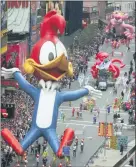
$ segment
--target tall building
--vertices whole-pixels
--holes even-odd
[[[133,12],[135,8],[135,1],[126,1],[120,0],[119,2],[115,0],[114,3],[115,9],[119,10],[117,9],[119,9],[123,12],[128,13],[129,16],[133,16]]]
[[[89,24],[98,23],[99,13],[98,4],[97,0],[96,2],[94,1],[90,1],[84,0],[83,3],[83,20],[85,23],[86,21],[88,25]]]
[[[66,30],[68,35],[69,35],[82,28],[82,19],[83,5],[83,1],[66,1],[65,8],[65,17],[67,24],[67,30]]]

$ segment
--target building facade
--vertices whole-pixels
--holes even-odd
[[[87,22],[85,23],[90,24],[98,23],[99,13],[98,6],[98,2],[96,1],[97,2],[93,1],[88,1],[84,0],[83,3],[83,22]]]
[[[115,9],[120,9],[122,12],[127,13],[128,13],[129,16],[133,16],[133,12],[135,8],[135,1],[125,1],[121,0],[118,2],[115,1],[114,3],[115,5]]]

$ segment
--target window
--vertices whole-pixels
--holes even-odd
[[[130,11],[131,7],[131,4],[129,2],[128,4],[128,8]]]
[[[92,12],[98,11],[98,7],[93,7],[92,10]]]
[[[107,7],[112,7],[113,5],[113,3],[109,2],[107,2]]]

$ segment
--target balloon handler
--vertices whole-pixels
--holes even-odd
[[[60,92],[56,90],[59,88],[59,80],[63,78],[65,75],[72,76],[73,74],[73,68],[71,62],[69,62],[66,50],[64,46],[58,38],[58,33],[63,34],[64,32],[66,23],[64,17],[58,14],[54,10],[47,13],[44,18],[41,24],[40,33],[40,39],[34,46],[31,53],[30,58],[25,61],[24,65],[24,69],[27,74],[33,74],[39,81],[38,87],[35,87],[29,83],[23,76],[18,68],[14,68],[8,69],[2,68],[2,76],[6,79],[14,77],[18,83],[21,89],[31,96],[35,103],[32,118],[32,123],[31,128],[28,132],[23,140],[19,143],[18,141],[8,129],[6,128],[1,131],[1,134],[3,138],[13,149],[18,155],[23,155],[25,151],[34,142],[40,137],[43,136],[48,142],[53,151],[57,157],[62,158],[63,156],[63,147],[71,145],[75,136],[74,131],[70,128],[65,129],[62,141],[61,140],[60,144],[56,133],[56,129],[58,114],[58,110],[60,105],[64,102],[73,101],[78,99],[89,94],[97,98],[101,98],[101,91],[96,90],[90,86],[86,86],[82,89],[73,91],[65,91]]]

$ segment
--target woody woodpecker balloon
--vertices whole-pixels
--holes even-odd
[[[41,35],[40,39],[34,46],[31,53],[30,58],[25,61],[24,67],[26,74],[32,74],[38,78],[39,82],[39,87],[36,87],[30,84],[22,75],[18,68],[14,68],[8,69],[2,68],[2,75],[6,78],[14,77],[18,83],[21,89],[31,96],[35,103],[32,118],[32,123],[31,128],[28,132],[23,140],[19,143],[18,141],[8,129],[6,128],[1,131],[1,134],[3,138],[14,150],[18,155],[23,155],[25,151],[28,147],[40,137],[43,136],[48,142],[54,153],[59,157],[63,157],[63,148],[65,145],[69,146],[71,145],[75,135],[73,130],[70,128],[65,129],[62,140],[63,141],[59,142],[56,132],[58,113],[59,106],[64,102],[69,101],[73,101],[78,99],[86,95],[90,94],[97,98],[101,98],[101,91],[96,90],[92,87],[87,85],[83,88],[79,90],[71,91],[65,91],[59,92],[57,89],[59,85],[58,81],[66,75],[71,76],[73,75],[73,68],[71,62],[68,61],[68,56],[66,50],[64,46],[58,38],[58,32],[63,35],[65,28],[66,23],[64,17],[58,14],[54,10],[47,13],[41,25],[40,35]]]

